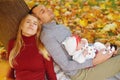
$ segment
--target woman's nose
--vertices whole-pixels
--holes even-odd
[[[34,23],[33,24],[31,21],[30,26],[33,26]]]

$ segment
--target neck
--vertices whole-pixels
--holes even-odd
[[[22,35],[23,40],[26,45],[29,44],[37,43],[36,42],[36,40],[35,35],[31,36],[27,37],[29,36],[26,36]]]
[[[50,20],[52,21],[49,21],[45,23],[42,24],[48,24],[56,21],[54,20]]]

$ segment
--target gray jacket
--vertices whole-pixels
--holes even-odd
[[[77,70],[83,69],[87,67],[89,67],[93,65],[92,62],[92,60],[91,59],[86,61],[85,63],[78,63],[72,60],[71,58],[65,50],[62,44],[62,41],[64,41],[66,37],[72,36],[71,35],[71,33],[69,29],[66,29],[68,28],[63,25],[57,24],[55,23],[57,22],[53,22],[45,24],[41,27],[43,27],[41,34],[41,37],[40,38],[43,43],[50,54],[55,62],[59,65],[66,74],[70,76],[70,75],[74,75],[79,71]]]

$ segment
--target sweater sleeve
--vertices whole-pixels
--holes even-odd
[[[10,52],[12,49],[14,44],[14,40],[10,40],[8,44],[8,51],[7,49],[8,53],[8,61],[9,59]],[[7,77],[10,79],[15,79],[14,73],[14,69],[12,67],[9,72]]]
[[[44,60],[46,73],[46,76],[48,80],[57,80],[56,75],[54,71],[53,61],[51,57],[50,61],[49,61],[45,59]]]
[[[75,70],[82,69],[92,66],[93,66],[92,61],[92,59],[90,59],[83,63],[79,63],[75,61],[69,59],[68,56],[67,52],[65,50],[62,46],[61,43],[60,43],[56,40],[55,39],[55,38],[49,36],[45,37],[45,35],[43,39],[42,37],[41,40],[44,44],[47,49],[56,63],[66,72],[70,72]]]

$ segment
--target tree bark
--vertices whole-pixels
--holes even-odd
[[[14,37],[16,36],[16,34],[20,20],[28,13],[29,9],[25,2],[23,1],[25,0],[0,0],[0,41],[2,42],[6,49],[7,49],[7,45],[9,40]]]

